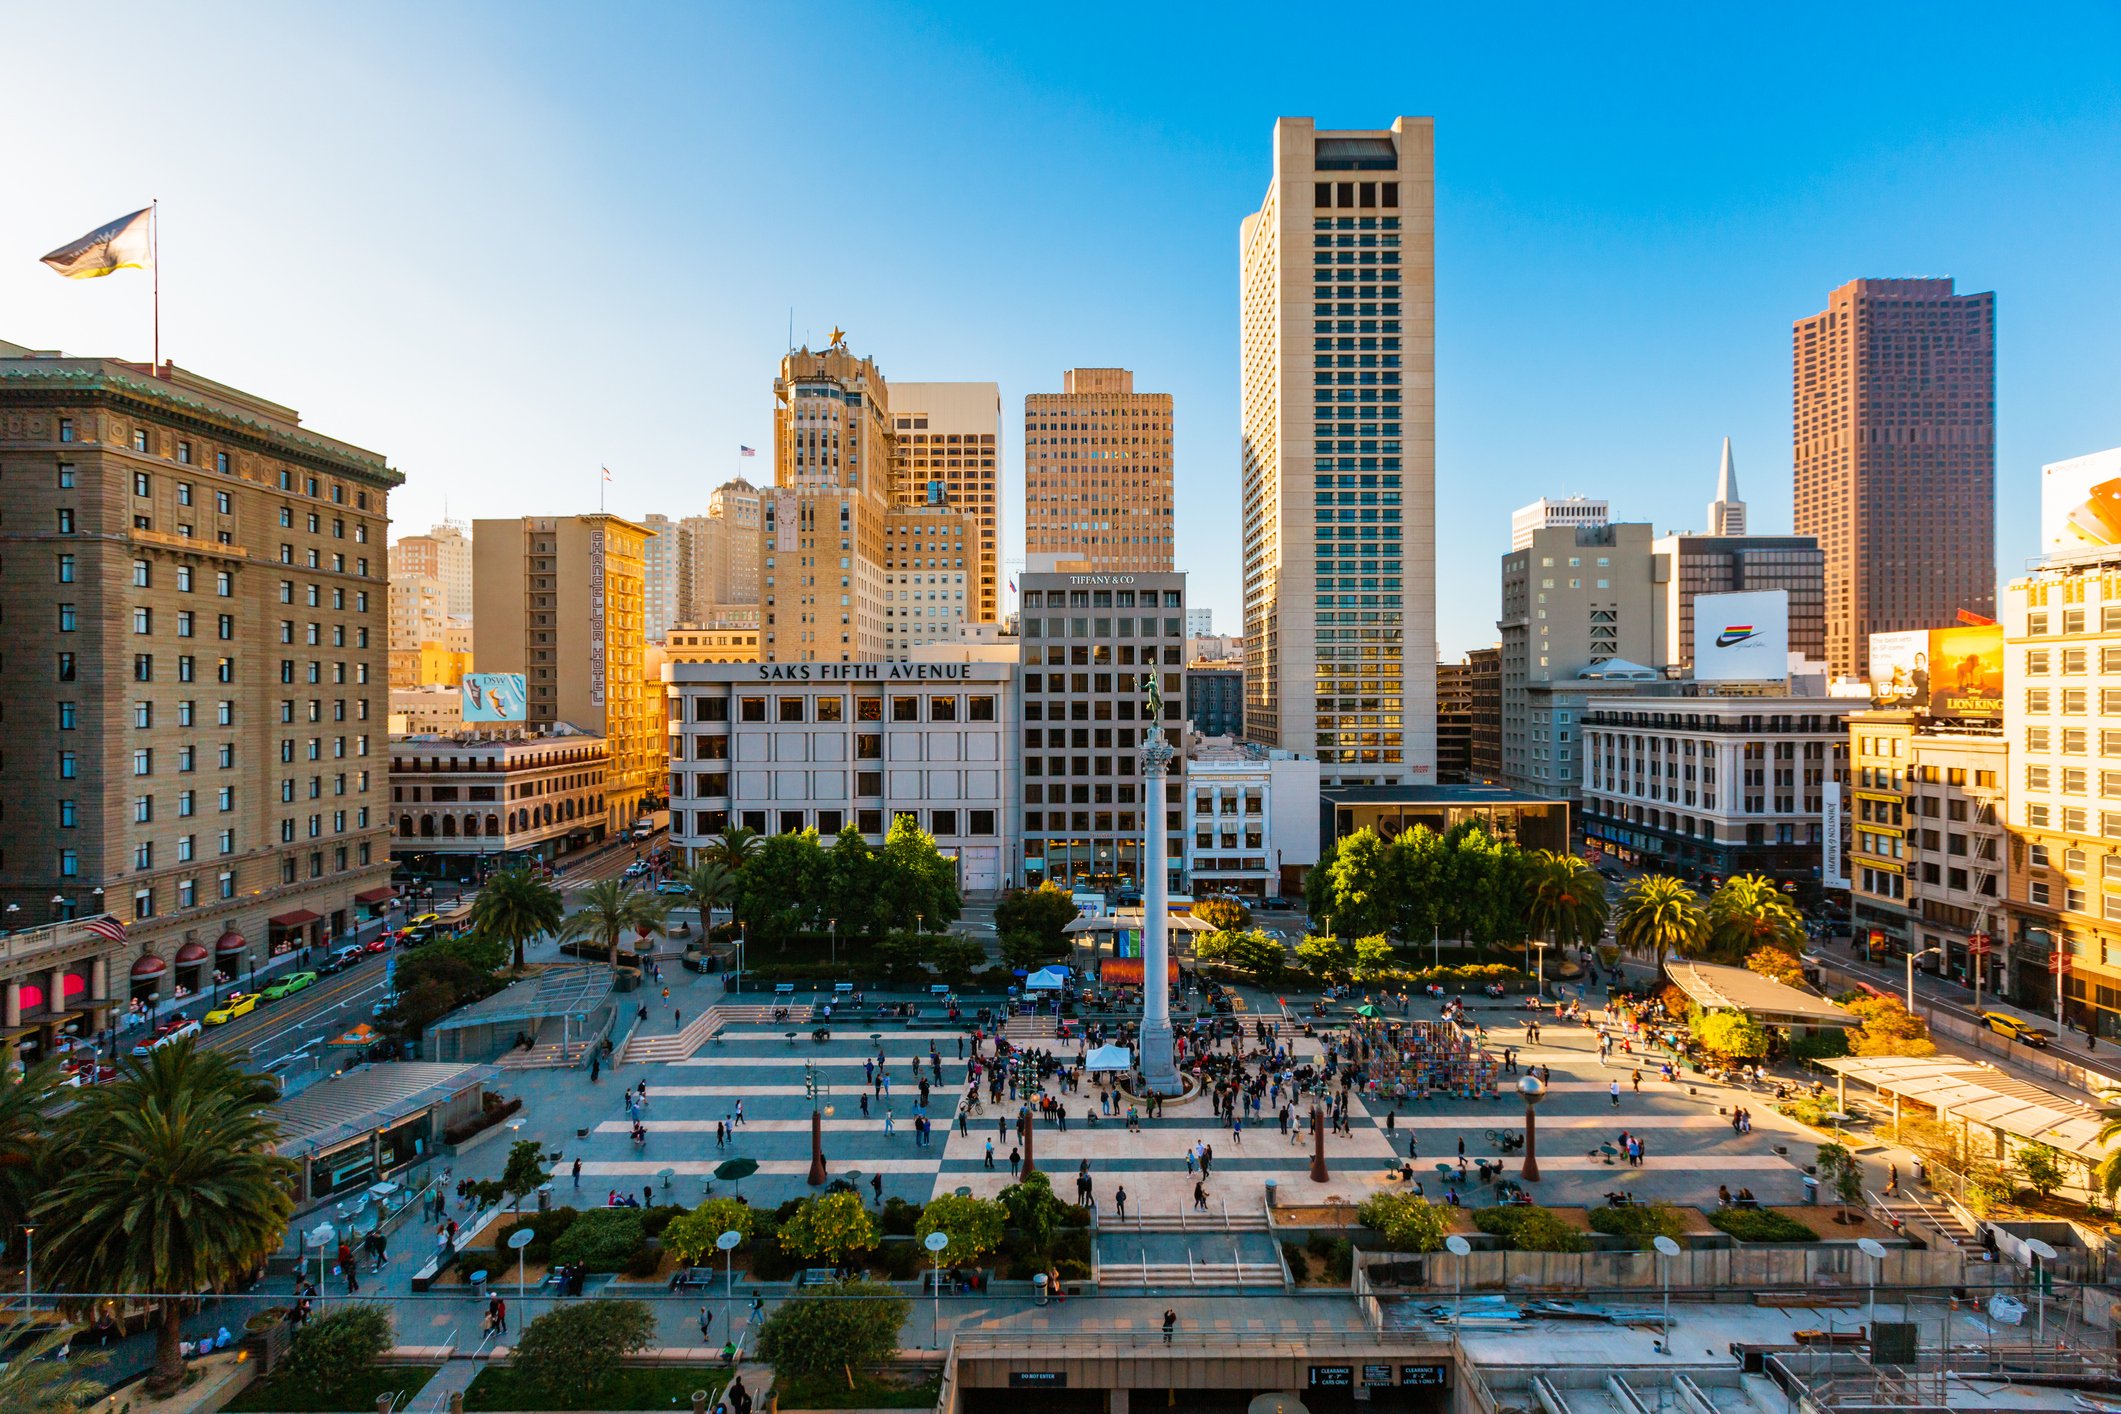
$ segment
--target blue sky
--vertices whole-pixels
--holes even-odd
[[[1449,654],[1490,640],[1509,509],[1541,494],[1602,494],[1620,515],[1681,529],[1701,522],[1721,436],[1731,435],[1756,528],[1789,525],[1789,325],[1855,275],[1947,274],[1999,295],[1999,567],[2034,554],[2038,464],[2121,443],[2121,13],[2112,4],[2035,6],[2019,24],[1998,7],[852,6],[114,6],[88,31],[63,7],[16,8],[9,21],[18,147],[0,207],[0,339],[143,359],[149,350],[145,278],[61,282],[35,257],[152,196],[163,199],[164,355],[296,407],[315,428],[386,452],[410,479],[392,504],[402,532],[454,517],[593,508],[601,463],[613,467],[612,510],[689,514],[754,445],[753,479],[769,476],[770,381],[793,312],[798,341],[840,326],[895,379],[995,379],[1003,388],[1009,554],[1021,544],[1021,399],[1077,364],[1122,364],[1177,403],[1179,561],[1224,629],[1238,618],[1236,227],[1263,192],[1277,114],[1360,128],[1416,113],[1437,119],[1440,639]]]

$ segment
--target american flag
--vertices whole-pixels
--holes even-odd
[[[739,453],[741,457],[754,457],[756,453],[754,448],[740,444]]]
[[[121,921],[115,915],[105,914],[84,922],[83,927],[95,934],[114,942],[125,942],[128,933]]]

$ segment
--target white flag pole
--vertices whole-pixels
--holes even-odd
[[[159,199],[151,199],[151,261],[152,267],[153,343],[154,376],[160,376],[159,337]]]

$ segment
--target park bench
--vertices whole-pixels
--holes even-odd
[[[678,1269],[674,1274],[671,1281],[671,1290],[680,1290],[698,1287],[711,1287],[723,1275],[710,1267],[692,1266]]]

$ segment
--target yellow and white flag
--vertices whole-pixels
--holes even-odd
[[[106,224],[42,257],[42,262],[63,276],[74,279],[101,277],[121,268],[152,268],[154,261],[150,208],[144,208]]]

